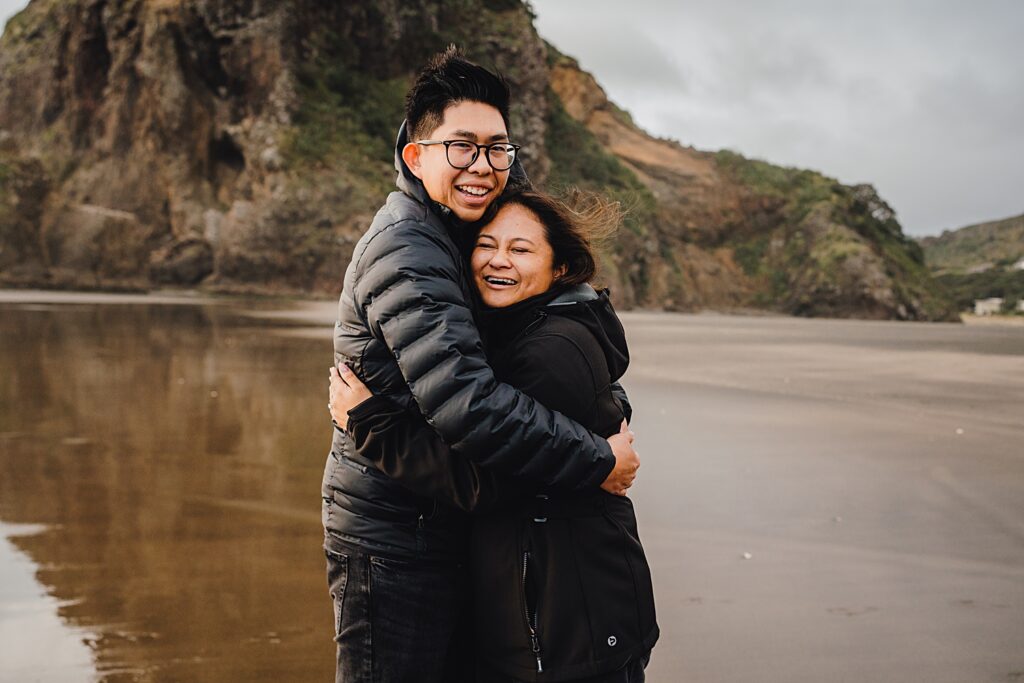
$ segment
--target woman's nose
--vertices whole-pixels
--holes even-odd
[[[490,260],[490,264],[494,267],[508,267],[510,263],[506,253],[502,250],[499,249],[495,251]]]

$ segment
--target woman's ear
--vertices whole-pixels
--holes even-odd
[[[413,174],[418,178],[422,180],[421,170],[420,155],[421,151],[420,146],[414,143],[407,143],[402,150],[402,156],[403,160]]]
[[[554,272],[554,279],[556,281],[565,275],[568,269],[568,265],[563,263],[556,268]]]

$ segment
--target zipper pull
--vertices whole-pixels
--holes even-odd
[[[423,529],[424,527],[424,515],[421,513],[419,516],[417,523],[419,529]]]
[[[535,656],[537,664],[537,672],[539,673],[543,672],[542,659],[541,661],[539,641],[535,635],[531,635],[532,650]]]

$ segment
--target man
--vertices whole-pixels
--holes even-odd
[[[507,187],[527,184],[508,133],[509,88],[503,79],[468,61],[453,47],[431,61],[419,75],[407,97],[406,116],[396,147],[399,192],[393,192],[355,248],[344,282],[334,340],[336,363],[348,363],[373,392],[421,414],[458,454],[485,468],[561,488],[601,487],[623,494],[632,482],[639,463],[627,431],[606,441],[506,385],[497,383],[485,358],[473,317],[474,291],[458,244],[475,223],[488,219],[492,203]],[[346,432],[337,429],[327,463],[322,490],[328,577],[334,606],[338,681],[451,682],[454,675],[444,673],[446,652],[466,598],[463,563],[467,518],[435,501],[418,496],[360,458]]]

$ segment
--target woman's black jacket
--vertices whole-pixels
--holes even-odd
[[[475,513],[470,550],[474,592],[476,648],[484,671],[497,671],[520,680],[559,681],[598,675],[618,668],[649,651],[658,637],[650,573],[639,538],[631,499],[608,494],[596,487],[583,491],[558,491],[527,480],[498,477],[450,451],[417,413],[376,397],[352,409],[348,426],[359,454],[417,493],[445,500]],[[611,385],[625,370],[629,358],[623,331],[605,293],[583,286],[568,291],[552,292],[505,309],[495,309],[482,316],[481,328],[488,337],[489,357],[497,377],[605,438],[617,432],[625,415]]]

